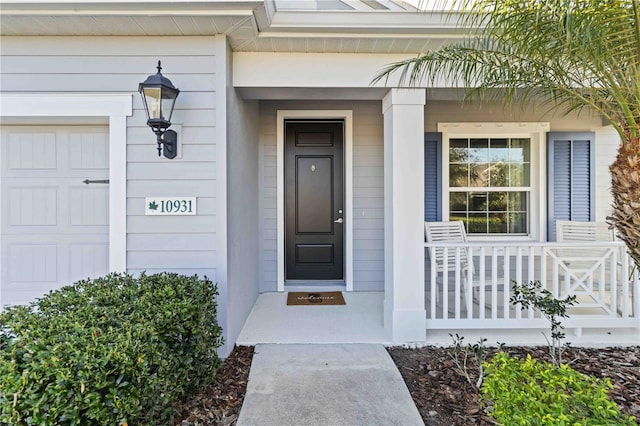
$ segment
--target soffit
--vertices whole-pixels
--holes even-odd
[[[226,34],[234,51],[249,52],[386,53],[416,53],[436,49],[448,42],[461,36],[458,30],[440,14],[418,12],[401,8],[382,10],[369,7],[367,2],[343,0],[347,4],[363,3],[363,8],[350,10],[277,10],[269,0],[204,1],[141,0],[134,2],[119,0],[105,1],[69,0],[62,2],[50,0],[11,2],[0,0],[0,36],[200,36]],[[394,0],[393,5],[402,3]]]

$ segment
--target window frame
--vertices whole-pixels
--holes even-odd
[[[474,234],[469,234],[468,239],[477,241],[510,240],[541,241],[542,236],[546,235],[546,173],[546,134],[550,129],[549,123],[541,122],[496,122],[492,123],[438,123],[438,131],[442,133],[442,151],[441,155],[442,173],[441,185],[442,197],[441,213],[444,221],[449,220],[450,196],[452,189],[449,185],[449,148],[451,139],[494,138],[526,138],[530,140],[530,187],[513,187],[515,192],[520,188],[528,188],[529,192],[528,221],[528,234],[506,234],[498,235],[488,234],[484,235]],[[454,191],[460,187],[453,187]],[[480,193],[482,188],[478,188]]]

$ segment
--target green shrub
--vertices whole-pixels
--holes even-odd
[[[569,425],[573,426],[636,425],[633,418],[622,414],[616,404],[609,399],[607,391],[613,386],[608,379],[602,380],[582,374],[565,365],[554,367],[551,363],[538,361],[528,356],[524,361],[500,352],[485,366],[486,376],[481,389],[482,399],[489,408],[489,413],[499,424],[510,425],[551,425],[556,426]]]
[[[0,315],[0,424],[26,425],[93,424],[110,425],[131,424],[170,424],[173,416],[172,403],[209,385],[220,362],[215,349],[221,345],[221,332],[216,319],[216,286],[209,280],[170,274],[144,275],[137,277],[115,274],[90,281],[82,281],[54,292],[28,306],[11,307]]]

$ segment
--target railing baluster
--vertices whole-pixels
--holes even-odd
[[[486,261],[486,257],[485,246],[480,247],[479,260],[480,264],[479,265],[479,310],[478,308],[479,319],[485,319],[485,293]]]
[[[618,280],[617,273],[617,250],[611,249],[610,252],[611,254],[610,259],[611,281],[610,279],[611,307],[611,311],[613,316],[618,316],[617,290],[617,284]]]
[[[516,252],[516,281],[518,285],[522,285],[522,249],[519,247]],[[515,319],[521,319],[522,313],[521,305],[519,302],[515,307]]]
[[[590,284],[591,284],[592,289],[594,280],[598,283],[598,298],[600,303],[605,307],[607,303],[607,297],[605,293],[607,285],[607,260],[611,261],[612,254],[610,250],[605,250],[603,257],[598,268],[598,277],[591,276]],[[616,316],[616,308],[613,304],[613,299],[611,299],[609,303],[611,316]],[[613,282],[614,281],[609,281],[609,288],[613,288]],[[611,280],[613,277],[609,275],[609,280]],[[613,272],[615,268],[610,270]]]
[[[492,280],[491,285],[491,318],[495,318],[497,313],[497,302],[498,280],[498,247],[494,246],[492,250],[492,261],[491,265],[492,269],[491,280]]]
[[[620,275],[621,297],[620,305],[622,306],[620,310],[622,318],[629,318],[629,288],[632,282],[629,278],[629,270],[630,272],[629,263],[630,258],[627,254],[625,250],[621,255],[621,271]],[[638,296],[634,295],[634,299]]]
[[[474,255],[474,251],[472,247],[468,247],[468,259],[467,272],[466,280],[467,284],[465,300],[465,306],[468,320],[473,318],[473,286],[474,280],[473,275],[474,271],[473,264]]]
[[[430,300],[431,308],[431,319],[437,319],[437,313],[436,309],[438,297],[437,281],[438,271],[437,273],[436,256],[431,254],[430,259],[430,282],[431,296]]]
[[[454,305],[455,319],[461,319],[460,310],[461,284],[461,250],[459,246],[455,248],[455,275],[454,273],[455,278],[454,301]]]
[[[527,279],[528,282],[534,280],[534,256],[532,255],[533,251],[533,247],[531,246],[526,247],[527,251],[528,260]],[[528,312],[528,318],[533,319],[535,313],[533,307],[529,305]]]
[[[557,249],[552,253],[554,254],[552,262],[552,296],[558,299],[560,290],[559,273],[559,268],[558,251]],[[548,251],[551,252],[551,250]]]
[[[443,319],[449,319],[448,310],[448,295],[449,273],[449,248],[445,247],[443,250],[443,295],[442,299],[443,301]]]
[[[638,274],[638,264],[637,266],[634,260],[633,265],[633,295],[631,296],[633,299],[633,317],[640,320],[640,274]]]
[[[504,278],[503,301],[503,318],[508,320],[510,307],[509,300],[509,295],[511,286],[510,275],[510,247],[505,247],[504,264],[504,271],[505,275]],[[497,294],[496,297],[497,300]]]

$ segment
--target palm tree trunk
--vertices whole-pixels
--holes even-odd
[[[640,268],[640,137],[632,137],[628,136],[619,147],[616,159],[609,167],[612,179],[613,211],[611,216],[606,219],[614,226],[620,239],[625,242],[630,254]]]

